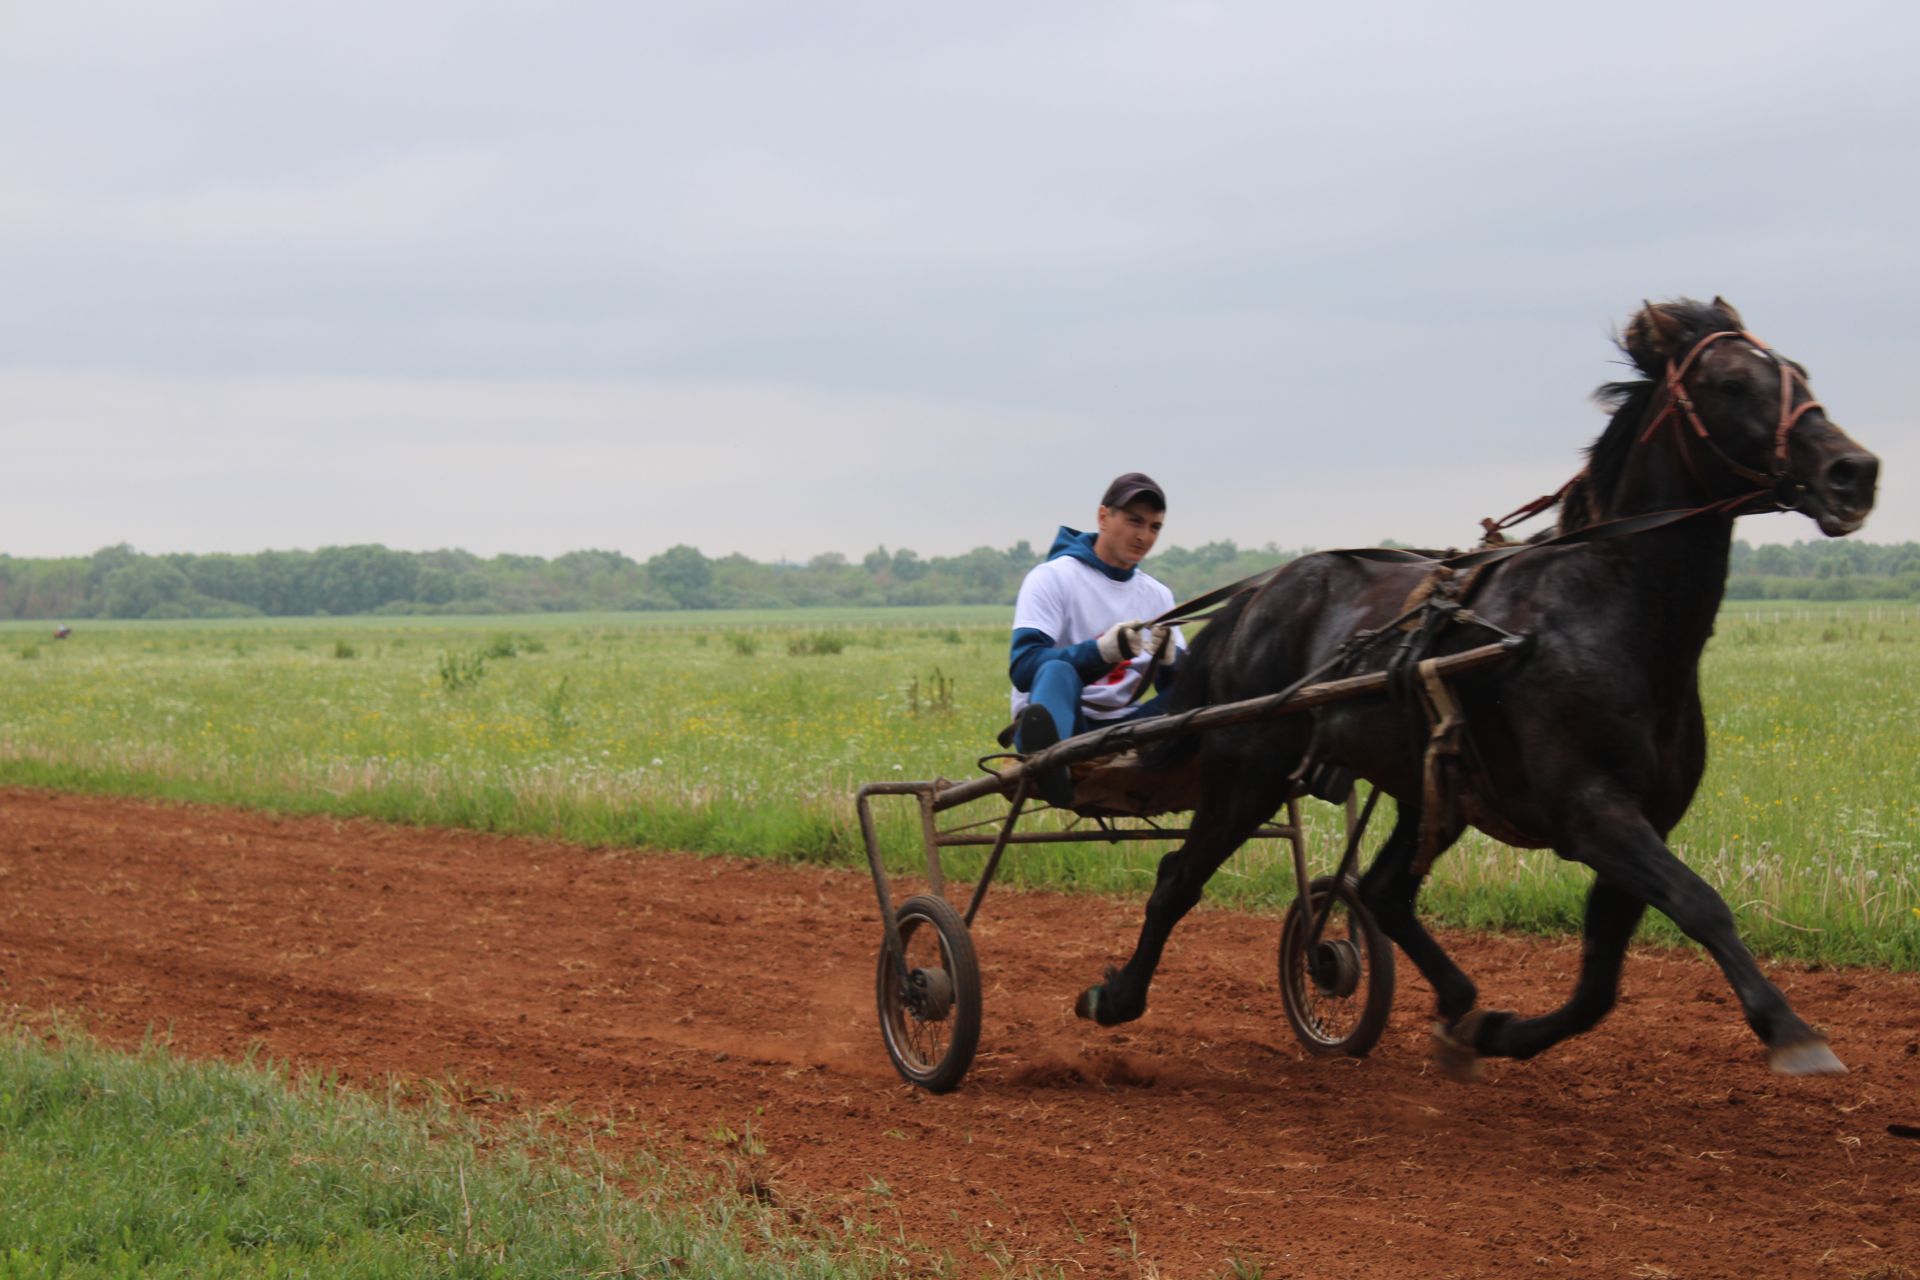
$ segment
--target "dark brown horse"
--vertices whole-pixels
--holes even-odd
[[[1206,789],[1185,845],[1162,859],[1134,956],[1079,998],[1078,1013],[1109,1025],[1140,1017],[1165,942],[1216,869],[1281,802],[1303,755],[1354,771],[1397,800],[1397,824],[1364,876],[1360,893],[1384,930],[1415,963],[1436,991],[1442,1046],[1463,1067],[1479,1056],[1529,1057],[1597,1023],[1613,1006],[1627,943],[1647,905],[1662,911],[1718,961],[1777,1072],[1843,1072],[1844,1066],[1757,967],[1720,895],[1672,853],[1664,838],[1686,812],[1705,767],[1707,743],[1696,675],[1724,590],[1736,512],[1797,509],[1831,537],[1856,531],[1873,505],[1879,462],[1832,423],[1808,391],[1803,370],[1754,339],[1725,302],[1649,305],[1632,319],[1620,344],[1645,379],[1602,388],[1614,415],[1561,504],[1563,530],[1664,511],[1695,513],[1620,536],[1533,547],[1490,566],[1474,589],[1473,612],[1532,641],[1522,656],[1455,682],[1478,766],[1465,804],[1448,805],[1428,850],[1445,849],[1469,821],[1508,843],[1548,848],[1595,871],[1585,913],[1583,970],[1562,1008],[1535,1018],[1477,1009],[1477,989],[1417,920],[1426,720],[1403,701],[1381,698],[1339,703],[1317,714],[1218,730],[1158,749],[1161,765],[1198,751]],[[1257,593],[1240,599],[1199,635],[1176,687],[1173,710],[1268,695],[1336,657],[1349,638],[1397,617],[1429,569],[1334,552],[1299,558]],[[1435,653],[1459,651],[1494,637],[1466,622],[1442,634]]]

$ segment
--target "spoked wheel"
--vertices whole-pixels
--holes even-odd
[[[1279,945],[1278,972],[1287,1017],[1297,1038],[1313,1055],[1365,1057],[1376,1044],[1385,1027],[1393,998],[1395,981],[1392,948],[1361,901],[1355,886],[1344,878],[1324,876],[1311,881],[1309,908],[1297,898],[1285,917]],[[1328,914],[1316,942],[1308,943],[1314,920],[1324,910]]]
[[[876,976],[877,1003],[885,1046],[895,1067],[906,1081],[938,1094],[957,1086],[970,1066],[977,1048],[981,1023],[981,993],[978,964],[967,927],[955,908],[942,898],[918,894],[902,904],[896,915],[905,957],[904,974],[892,947],[883,941]]]

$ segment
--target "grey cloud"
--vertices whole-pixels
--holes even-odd
[[[0,368],[196,379],[370,379],[398,398],[403,382],[720,387],[900,406],[901,432],[941,441],[940,450],[902,456],[891,482],[913,493],[995,482],[1029,511],[1056,487],[1023,471],[1086,467],[1089,454],[1144,460],[1179,439],[1203,493],[1224,469],[1352,487],[1354,450],[1413,469],[1480,460],[1560,470],[1598,425],[1583,396],[1610,373],[1606,331],[1644,296],[1727,293],[1781,346],[1809,363],[1843,421],[1900,425],[1914,418],[1903,376],[1920,261],[1910,244],[1920,101],[1908,65],[1920,11],[1893,5],[1606,6],[888,5],[344,4],[302,8],[214,3],[19,8],[0,47]],[[943,435],[957,412],[974,427],[1023,422],[1030,436],[984,461]],[[870,507],[870,527],[834,541],[920,541]],[[1028,536],[984,511],[964,543]],[[846,450],[833,424],[764,400]],[[1271,537],[1322,541],[1304,518]]]

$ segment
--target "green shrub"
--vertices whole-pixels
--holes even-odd
[[[794,637],[788,644],[789,656],[822,656],[840,654],[848,643],[848,638],[839,633],[815,632]]]
[[[449,651],[442,654],[439,666],[439,674],[444,692],[455,693],[476,686],[485,674],[486,658],[485,653],[459,654]]]
[[[916,717],[923,715],[951,715],[955,709],[954,693],[955,687],[954,681],[948,677],[936,666],[924,685],[918,676],[913,677],[908,689],[909,713]]]

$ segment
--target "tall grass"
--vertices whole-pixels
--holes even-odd
[[[850,796],[862,781],[966,775],[1006,718],[1005,626],[970,623],[979,611],[864,611],[858,620],[800,614],[664,624],[659,618],[422,620],[86,626],[57,644],[19,627],[0,629],[0,781],[550,835],[592,843],[655,846],[834,862],[859,860]],[[1712,753],[1703,789],[1672,843],[1733,902],[1747,938],[1773,953],[1920,968],[1920,787],[1915,745],[1920,611],[1875,603],[1822,608],[1728,607],[1707,657],[1704,680]],[[1471,834],[1440,862],[1425,904],[1445,923],[1554,930],[1577,926],[1587,873]],[[1015,851],[1004,873],[1015,883],[1123,890],[1148,886],[1161,846],[1079,845]],[[1253,845],[1234,858],[1214,885],[1214,900],[1265,906],[1292,898],[1291,873],[1279,850]],[[911,867],[917,827],[904,805],[883,814],[893,865]],[[1307,806],[1316,837],[1330,842],[1338,815],[1324,805]]]
[[[859,1233],[829,1232],[741,1192],[740,1185],[702,1178],[646,1155],[612,1156],[594,1145],[607,1123],[579,1124],[557,1115],[483,1127],[433,1097],[395,1088],[386,1098],[348,1091],[321,1077],[291,1077],[276,1066],[182,1062],[152,1045],[134,1055],[105,1052],[76,1031],[44,1037],[15,1026],[0,1033],[0,1278],[353,1276],[366,1278],[681,1275],[754,1278],[876,1276],[896,1273],[898,1253]]]

